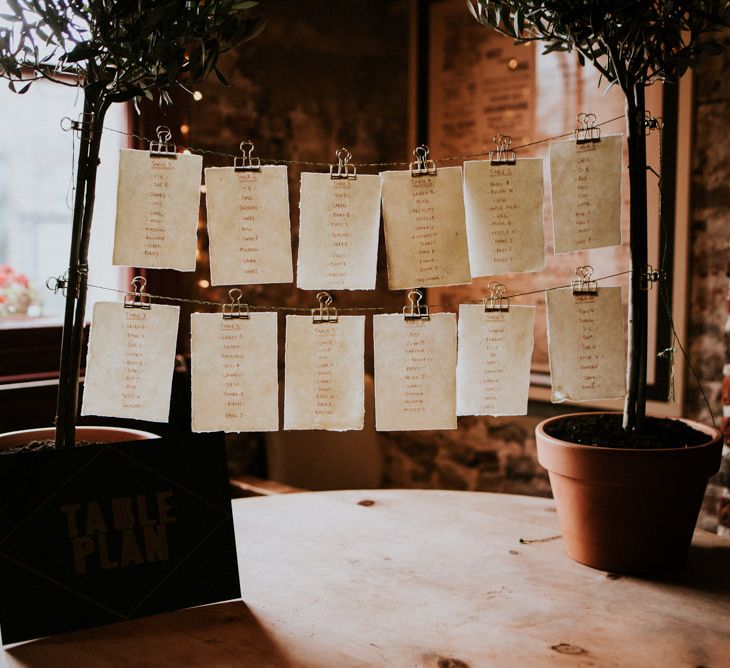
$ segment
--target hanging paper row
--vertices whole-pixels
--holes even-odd
[[[460,305],[458,321],[454,313],[429,314],[426,306],[413,306],[402,313],[373,316],[376,430],[456,429],[458,415],[524,415],[527,411],[535,306],[507,305],[500,300],[490,305]],[[279,429],[279,389],[277,313],[241,311],[235,302],[223,314],[195,313],[191,315],[192,431],[274,431]],[[168,420],[180,307],[148,303],[141,292],[128,296],[124,303],[98,302],[94,307],[81,414],[164,422]],[[287,315],[284,381],[284,429],[358,430],[363,428],[365,316],[340,316],[326,304],[309,316]],[[625,356],[620,287],[599,289],[555,289],[547,292],[548,336],[553,402],[619,398],[625,395]]]
[[[468,284],[475,277],[543,270],[546,262],[543,223],[543,159],[518,159],[504,148],[494,160],[465,162],[462,167],[438,167],[427,158],[427,149],[420,147],[410,170],[386,171],[376,175],[356,174],[343,148],[338,151],[339,165],[329,173],[301,173],[299,248],[296,287],[309,290],[375,289],[381,202],[382,208],[390,289]],[[212,286],[293,282],[293,268],[286,166],[259,166],[248,152],[237,166],[204,169]],[[147,151],[121,150],[113,263],[118,265],[195,271],[202,157],[168,150]],[[621,175],[622,136],[550,142],[549,156],[555,253],[620,245]]]

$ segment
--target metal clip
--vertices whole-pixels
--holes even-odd
[[[356,168],[348,162],[351,160],[352,156],[349,150],[344,147],[339,147],[336,152],[336,156],[338,163],[336,170],[333,164],[330,165],[330,175],[331,179],[356,179],[357,175]]]
[[[516,165],[516,155],[515,151],[511,150],[512,142],[511,136],[505,135],[498,133],[491,139],[495,145],[495,149],[489,152],[489,158],[492,165]]]
[[[157,137],[157,141],[152,141],[150,144],[150,157],[156,157],[177,158],[177,152],[176,145],[170,142],[172,135],[169,127],[162,125],[157,127],[156,131]]]
[[[234,172],[253,171],[261,171],[261,163],[258,157],[253,156],[254,144],[251,140],[245,140],[240,143],[239,147],[243,156],[234,158]]]
[[[45,281],[46,288],[56,294],[60,291],[64,297],[67,296],[67,290],[69,286],[68,270],[61,275],[54,277],[50,277]]]
[[[228,291],[231,302],[227,304],[223,304],[222,309],[223,319],[249,319],[249,305],[240,303],[243,294],[241,290],[237,288],[233,288]]]
[[[419,290],[411,290],[407,296],[409,302],[409,306],[403,306],[403,313],[405,321],[414,320],[430,320],[429,308],[426,304],[421,304],[423,297],[423,293]]]
[[[69,117],[63,117],[60,121],[60,127],[64,132],[73,131],[78,132],[79,134],[83,133],[85,128],[89,128],[89,139],[92,139],[94,134],[93,130],[94,126],[95,116],[94,112],[88,112],[86,113],[82,113],[78,116],[78,120],[74,120]]]
[[[319,302],[318,308],[311,309],[312,319],[313,324],[330,323],[336,323],[338,320],[337,309],[331,305],[333,301],[332,296],[327,292],[323,291],[318,293],[316,297]]]
[[[650,111],[645,111],[644,124],[644,135],[650,135],[652,130],[661,130],[663,126],[662,119],[653,116]]]
[[[656,269],[651,265],[646,265],[640,277],[640,290],[645,291],[650,291],[654,283],[658,282],[664,277],[662,272]]]
[[[599,142],[601,133],[600,127],[596,127],[596,115],[592,113],[582,113],[577,116],[577,121],[579,125],[574,132],[575,138],[577,144],[583,144]]]
[[[490,295],[483,300],[485,312],[508,312],[510,303],[509,297],[505,297],[506,287],[504,284],[494,281],[489,283],[488,287],[490,291]]]
[[[125,294],[124,301],[124,308],[136,308],[148,310],[151,308],[150,295],[144,292],[147,282],[143,276],[135,276],[131,282],[132,291]]]
[[[416,160],[410,163],[410,172],[413,177],[425,175],[437,175],[436,163],[432,160],[428,159],[429,149],[427,145],[419,145],[413,151],[413,155],[415,156]]]
[[[591,279],[593,272],[593,268],[589,265],[576,267],[575,273],[579,278],[571,282],[573,294],[577,296],[589,296],[598,294],[598,285],[597,281]]]

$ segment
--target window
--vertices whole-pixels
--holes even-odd
[[[63,117],[78,118],[83,104],[82,90],[38,80],[24,96],[13,93],[4,85],[0,89],[0,105],[2,120],[0,124],[0,328],[17,327],[27,319],[28,326],[40,322],[34,318],[42,317],[44,323],[61,322],[65,300],[60,293],[55,295],[45,287],[47,278],[63,274],[67,270],[71,228],[75,166],[79,141],[74,132],[64,132],[59,125]],[[90,268],[89,283],[116,288],[122,285],[123,269],[111,265],[114,230],[118,152],[119,148],[126,145],[126,136],[106,131],[103,136],[89,263]],[[103,125],[126,132],[128,125],[126,105],[112,105]],[[109,293],[90,288],[88,295],[89,309],[95,300],[109,299]],[[28,290],[23,279],[13,278],[17,273],[28,277]]]

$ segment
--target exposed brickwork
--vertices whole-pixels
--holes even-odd
[[[347,145],[359,161],[402,160],[410,154],[407,142],[407,3],[386,1],[338,3],[318,1],[305,4],[279,3],[265,9],[272,14],[270,25],[258,40],[225,59],[221,66],[233,83],[227,90],[212,84],[203,87],[204,101],[190,104],[190,144],[231,153],[242,139],[252,137],[262,156],[320,160],[332,155],[339,145]],[[694,161],[692,179],[691,271],[690,282],[691,304],[687,346],[716,415],[721,415],[722,373],[725,362],[725,300],[727,292],[728,238],[730,231],[730,145],[724,140],[730,111],[730,82],[726,75],[730,55],[706,60],[695,73]],[[549,483],[536,458],[534,428],[540,417],[510,418],[459,418],[459,431],[388,433],[379,435],[384,461],[384,486],[480,490],[549,495]],[[313,296],[289,286],[257,286],[246,295],[254,302],[309,306]],[[340,304],[378,302],[399,309],[403,295],[386,290],[382,237],[377,292],[339,294]],[[708,422],[709,416],[693,380],[688,378],[686,416]],[[299,168],[290,169],[290,197],[294,238],[297,232]],[[201,266],[195,279],[207,278],[206,237],[201,227]],[[716,499],[709,499],[713,510],[703,520],[710,529],[716,522]],[[367,351],[366,370],[372,371],[372,348]],[[206,164],[227,164],[227,160],[206,159]],[[245,460],[247,447],[241,442],[240,462]],[[370,325],[365,340],[371,341]],[[211,296],[207,289],[199,296]]]

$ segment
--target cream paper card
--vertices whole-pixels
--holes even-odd
[[[540,271],[545,268],[545,254],[543,220],[543,161],[539,158],[517,160],[515,164],[491,165],[490,161],[468,161],[464,163],[466,221],[471,272],[473,277],[497,275],[518,272]]]
[[[376,281],[378,241],[380,216],[380,178],[376,175],[357,175],[357,179],[332,179],[329,174],[302,173],[301,181],[299,247],[297,266],[297,287],[307,290],[330,289],[374,289]]]
[[[462,183],[462,171],[460,167],[439,168],[436,175],[411,176],[410,171],[389,171],[381,173],[383,215],[388,268],[388,289],[404,289],[416,287],[430,287],[471,283]]]
[[[278,431],[278,380],[277,313],[251,313],[248,319],[224,319],[221,314],[195,313],[191,317],[192,417],[192,431],[197,432],[221,431],[228,432],[258,431]]]
[[[148,151],[121,149],[120,154],[113,264],[146,268],[165,268],[194,272],[196,265],[197,239],[196,234],[199,214],[202,156],[178,154],[176,158],[162,157],[151,157]]]
[[[623,326],[623,312],[620,287],[601,287],[597,296],[575,296],[570,288],[547,291],[548,340],[553,402],[582,401],[623,398],[626,390],[626,359]]]
[[[364,429],[364,316],[340,316],[338,322],[313,324],[311,316],[290,316],[286,317],[285,388],[284,428],[289,430],[318,429],[337,431]]]
[[[406,321],[401,314],[375,315],[373,319],[374,337],[376,429],[380,431],[451,429],[457,428],[456,409],[456,315],[451,313],[431,314],[430,320]]]
[[[507,312],[485,312],[483,305],[460,305],[458,327],[457,396],[457,415],[525,415],[527,411],[535,313],[535,306],[511,306]]]
[[[599,142],[579,144],[574,140],[551,142],[549,147],[553,222],[554,230],[554,251],[558,253],[617,245],[621,243],[620,221],[621,203],[622,135],[609,135],[602,137]]]
[[[207,221],[210,244],[211,285],[231,285],[289,283],[293,281],[292,255],[287,172],[287,166],[263,166],[259,172],[245,171],[237,172],[231,167],[205,169]]]
[[[81,414],[134,419],[165,423],[169,420],[170,401],[175,359],[179,313],[179,306],[153,304],[150,309],[124,308],[121,303],[98,302],[94,305],[89,343]]]

